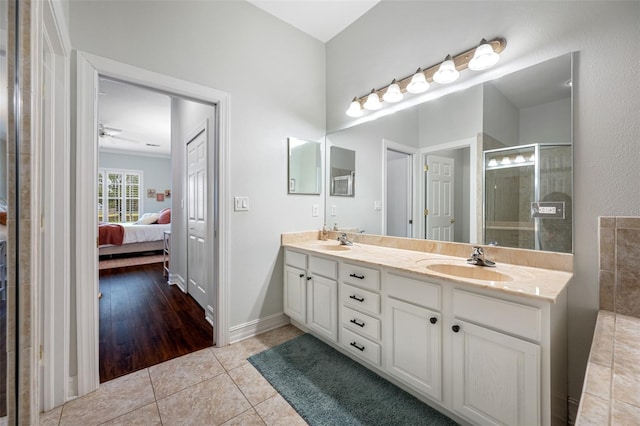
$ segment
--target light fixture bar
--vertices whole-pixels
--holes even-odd
[[[452,58],[454,62],[456,70],[462,71],[468,68],[469,63],[473,57],[478,45],[468,50],[453,57]],[[374,89],[366,95],[355,99],[353,102],[358,102],[362,106],[367,99],[372,93],[376,93],[381,100],[383,96],[390,84],[385,86],[378,89]],[[495,53],[500,53],[506,48],[506,39],[502,38],[495,38],[488,42],[488,43],[493,49]],[[433,76],[438,70],[441,64],[440,62],[422,71],[428,83],[434,83]],[[397,81],[396,81],[402,94],[407,93],[407,87],[411,81],[415,73],[412,74]]]

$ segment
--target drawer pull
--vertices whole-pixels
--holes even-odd
[[[365,276],[363,275],[359,275],[355,273],[350,274],[350,277],[357,278],[357,279],[361,279],[361,280],[365,278]]]
[[[364,302],[364,297],[360,298],[355,295],[348,296],[351,297],[349,298],[355,300],[359,302]]]
[[[430,319],[430,323],[432,324],[436,324],[437,322],[437,317],[431,317]]]
[[[366,323],[362,322],[361,323],[356,320],[358,319],[351,319],[350,322],[362,328],[364,328],[365,324]]]
[[[362,352],[366,349],[365,348],[364,346],[358,346],[356,342],[352,342],[349,344]]]
[[[458,325],[453,325],[452,328],[453,332],[458,333],[460,330],[460,326]]]

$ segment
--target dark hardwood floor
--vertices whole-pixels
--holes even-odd
[[[205,319],[204,311],[191,296],[182,292],[177,286],[169,286],[162,274],[162,266],[158,264],[101,270],[99,284],[102,295],[99,304],[100,314],[99,339],[100,383],[213,345],[213,331],[211,326]]]

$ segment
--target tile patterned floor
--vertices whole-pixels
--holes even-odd
[[[177,358],[102,384],[98,390],[40,415],[40,424],[48,426],[63,425],[291,425],[307,425],[304,421],[247,360],[248,357],[302,334],[297,328],[289,325],[223,348],[209,348]]]

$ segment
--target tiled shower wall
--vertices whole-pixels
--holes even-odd
[[[600,289],[599,294],[600,300],[599,304],[601,309],[624,315],[640,318],[640,217],[600,217],[599,232],[600,265],[599,277]]]

